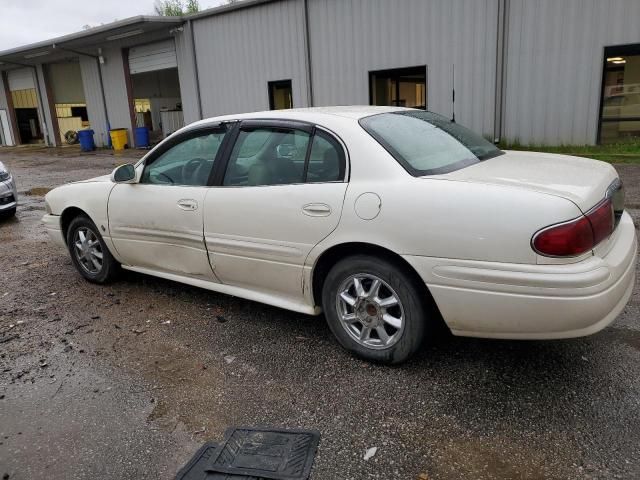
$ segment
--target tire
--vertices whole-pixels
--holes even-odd
[[[12,208],[2,212],[0,212],[0,218],[10,218],[15,216],[17,209],[18,208],[14,207]]]
[[[410,358],[421,347],[426,333],[434,323],[428,314],[427,301],[424,292],[419,289],[411,275],[405,269],[386,259],[367,255],[356,255],[341,260],[332,267],[323,283],[322,298],[323,307],[328,324],[341,346],[361,358],[378,363],[399,364]],[[359,290],[356,284],[356,278],[360,286]]]
[[[117,276],[120,270],[120,265],[111,254],[106,245],[95,224],[86,215],[79,215],[72,220],[67,231],[67,243],[72,262],[80,274],[87,280],[93,283],[104,284],[113,281]],[[98,257],[102,254],[102,258]]]

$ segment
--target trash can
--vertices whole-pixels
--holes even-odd
[[[118,128],[110,130],[110,136],[112,144],[114,150],[122,150],[128,147],[128,138],[127,133],[128,133],[126,128]]]
[[[139,127],[135,128],[135,144],[136,148],[145,148],[149,147],[150,143],[149,138],[149,130],[147,126],[143,127]]]
[[[96,149],[95,144],[93,136],[94,135],[94,131],[90,129],[86,129],[84,130],[80,130],[76,133],[78,133],[78,138],[80,145],[81,151],[92,151]]]

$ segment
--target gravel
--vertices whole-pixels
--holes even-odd
[[[22,196],[17,218],[0,223],[0,474],[13,479],[171,478],[205,440],[220,441],[227,426],[248,425],[318,429],[322,435],[312,474],[312,479],[531,479],[638,478],[640,474],[640,300],[637,289],[629,306],[609,329],[586,339],[545,342],[494,341],[444,337],[425,347],[415,360],[399,367],[376,366],[351,357],[336,345],[322,317],[310,317],[138,274],[125,273],[120,281],[108,286],[89,285],[74,270],[66,253],[48,242],[40,219],[44,212],[42,193],[60,183],[108,173],[114,165],[130,160],[106,154],[83,155],[73,148],[48,150],[24,148],[0,152],[1,160],[14,172]],[[635,220],[640,212],[640,166],[619,166]]]

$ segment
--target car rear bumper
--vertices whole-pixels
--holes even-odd
[[[42,220],[46,230],[51,240],[55,243],[65,248],[66,248],[66,243],[61,229],[60,218],[61,217],[57,215],[47,214],[43,216]]]
[[[454,335],[493,338],[518,339],[552,339],[578,337],[596,333],[612,323],[624,308],[631,295],[634,286],[637,245],[635,228],[629,215],[625,213],[611,240],[611,246],[603,257],[593,256],[576,263],[565,265],[526,265],[442,259],[411,256],[404,257],[419,273],[427,285],[446,323]]]

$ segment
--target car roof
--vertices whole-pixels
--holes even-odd
[[[191,124],[188,128],[194,128],[201,127],[225,121],[255,119],[266,119],[293,120],[306,121],[315,123],[325,119],[339,117],[355,120],[356,121],[362,118],[378,114],[402,111],[409,111],[414,109],[399,107],[375,106],[333,106],[329,107],[316,107],[265,111],[227,115],[208,118]]]

